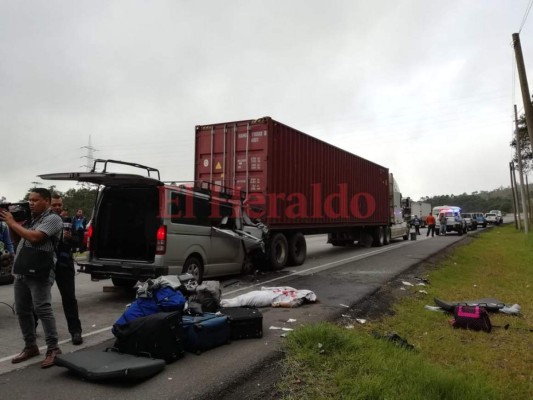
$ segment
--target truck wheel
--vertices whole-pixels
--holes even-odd
[[[459,236],[462,236],[463,234],[463,228],[461,227],[459,227],[457,231]]]
[[[385,232],[383,227],[381,226],[380,226],[376,228],[375,229],[373,233],[373,245],[376,247],[380,247],[384,245],[385,239]]]
[[[116,277],[112,277],[111,279],[114,286],[118,287],[122,287],[131,288],[135,285],[137,281],[132,279]]]
[[[302,233],[298,232],[290,237],[289,242],[289,264],[297,266],[303,264],[306,258],[306,242],[305,237]]]
[[[384,245],[386,245],[390,244],[392,239],[391,238],[392,235],[390,227],[385,227],[385,234],[384,241]]]
[[[440,234],[440,228],[435,228],[435,233],[438,237]]]
[[[187,273],[193,275],[198,284],[202,284],[204,270],[203,263],[199,257],[195,256],[190,256],[185,262],[183,266],[182,273],[183,274]]]
[[[273,236],[270,244],[270,248],[269,253],[270,263],[272,270],[280,270],[284,268],[287,263],[288,257],[288,243],[285,235],[281,233],[278,233]]]

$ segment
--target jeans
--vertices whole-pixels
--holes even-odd
[[[428,226],[427,237],[431,233],[432,236],[434,236],[435,230],[435,224],[429,225]]]
[[[441,224],[440,230],[440,234],[445,235],[447,232],[447,227],[448,226],[444,225]]]
[[[15,278],[14,285],[15,308],[26,347],[28,347],[36,345],[36,324],[33,311],[41,321],[45,335],[45,339],[48,349],[54,349],[58,347],[58,336],[55,319],[51,303],[51,288],[53,281],[53,277],[46,279],[40,279],[24,276]]]

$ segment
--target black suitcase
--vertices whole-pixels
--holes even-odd
[[[184,351],[182,339],[183,335],[182,318],[181,310],[172,312],[163,312],[154,314],[139,318],[122,325],[114,325],[113,329],[116,339],[114,346],[119,352],[134,355],[147,355],[153,358],[162,359],[169,363],[183,357]]]
[[[249,338],[261,338],[263,335],[263,325],[262,327],[263,317],[261,311],[255,307],[227,307],[220,310],[222,314],[227,315],[230,322],[231,339],[233,340]]]
[[[156,374],[165,368],[165,360],[157,359],[120,353],[106,350],[107,351],[85,350],[72,353],[58,355],[55,359],[55,365],[65,367],[84,378],[88,380],[95,381],[110,379],[118,379],[138,381],[146,379]]]

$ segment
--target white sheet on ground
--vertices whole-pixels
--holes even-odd
[[[224,299],[220,302],[222,307],[231,307],[246,306],[265,307],[269,306],[276,307],[296,307],[301,305],[304,301],[313,302],[317,299],[315,293],[309,290],[300,290],[290,287],[264,287],[260,290],[250,292],[231,299]]]

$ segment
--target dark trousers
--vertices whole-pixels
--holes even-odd
[[[78,305],[75,293],[75,274],[74,265],[72,261],[72,265],[57,265],[55,273],[55,279],[62,298],[62,303],[64,312],[68,325],[68,329],[71,334],[77,333],[81,334],[82,330],[81,323],[79,318]]]
[[[430,235],[431,232],[431,236],[434,236],[435,232],[435,224],[431,224],[433,225],[428,225],[427,237],[428,236]]]
[[[420,229],[419,225],[415,225],[415,233],[418,235],[420,235]]]
[[[85,247],[83,243],[84,242],[84,238],[85,232],[83,229],[78,229],[76,232],[77,237],[78,241],[78,249],[80,252],[84,252],[85,251]]]

